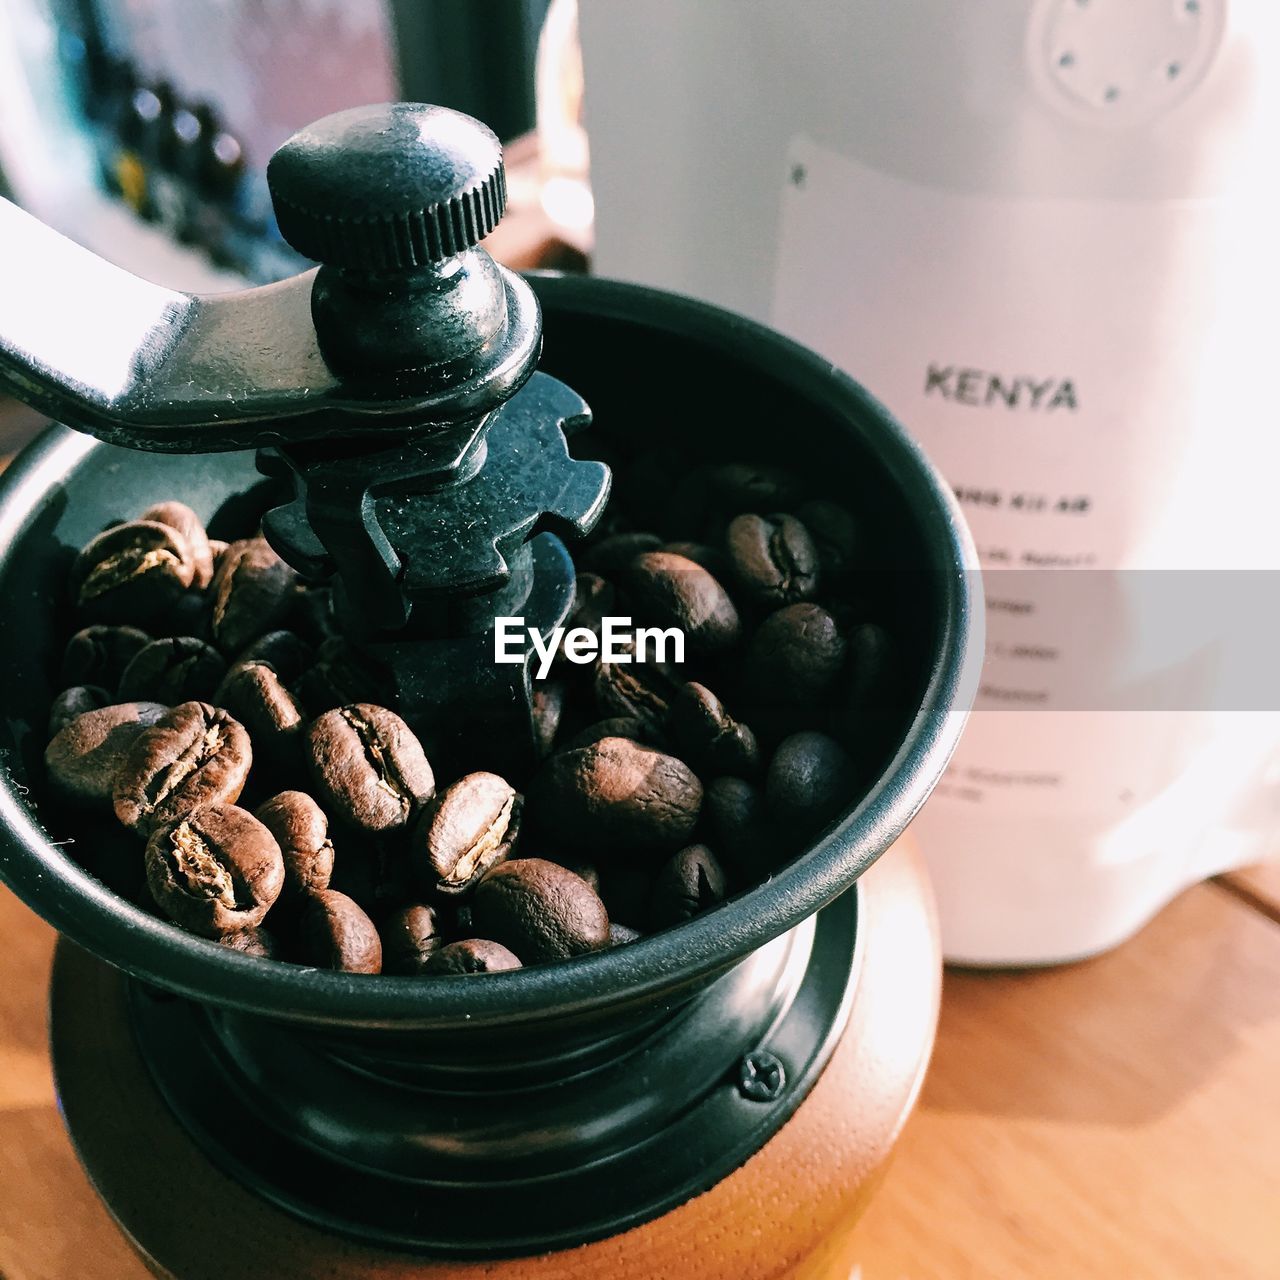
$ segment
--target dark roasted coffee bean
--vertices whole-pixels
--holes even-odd
[[[476,887],[472,901],[473,923],[478,932],[507,946],[526,963],[560,960],[603,948],[609,941],[609,920],[603,902],[585,881],[557,864],[543,859],[517,859],[503,864],[486,875]]]
[[[779,823],[809,834],[834,817],[851,798],[852,764],[849,756],[835,739],[817,731],[806,731],[792,735],[780,744],[770,762],[766,779],[766,796],[771,816]]]
[[[216,941],[232,950],[258,958],[269,959],[281,959],[281,948],[274,934],[270,933],[266,928],[260,926],[245,929],[232,933],[219,936]]]
[[[742,635],[738,611],[721,583],[704,568],[687,558],[662,551],[650,551],[635,557],[619,579],[633,605],[637,621],[663,628],[677,628],[684,633],[689,654],[712,655],[723,652],[737,643]]]
[[[333,608],[333,596],[331,588],[300,585],[295,592],[289,616],[284,625],[313,648],[319,648],[325,641],[337,637],[338,629]]]
[[[167,713],[167,708],[157,703],[126,703],[83,712],[60,729],[47,746],[44,757],[48,779],[56,795],[66,803],[110,811],[112,805],[113,781],[130,748],[141,733]]]
[[[594,856],[614,851],[641,853],[673,851],[686,844],[699,816],[703,787],[694,773],[681,760],[622,738],[606,738],[590,746],[552,756],[540,769],[530,799],[536,806],[541,829],[560,833],[566,845]]]
[[[314,649],[293,632],[286,630],[277,630],[263,634],[249,644],[236,658],[236,663],[263,662],[271,666],[281,680],[287,684],[298,678],[311,664],[315,657]]]
[[[603,617],[617,615],[619,607],[616,589],[612,583],[594,573],[581,572],[576,575],[574,603],[565,623],[566,631],[584,627],[599,638]]]
[[[232,804],[239,796],[252,764],[251,742],[244,728],[224,711],[199,701],[190,701],[172,708],[133,740],[116,771],[113,788],[114,809],[121,822],[142,834],[187,815],[196,808],[212,804]]]
[[[246,811],[231,804],[210,803],[185,816],[154,829],[145,850],[147,881],[155,902],[169,918],[187,930],[212,939],[258,926],[279,895],[285,877],[280,850],[267,828]]]
[[[328,832],[328,821],[323,811],[313,798],[301,791],[284,791],[257,807],[254,815],[271,833],[281,850],[285,875],[283,901],[299,903],[310,893],[328,888],[334,867],[334,848]]]
[[[592,695],[600,716],[610,720],[621,718],[640,722],[644,727],[645,737],[652,739],[660,739],[678,683],[663,665],[646,662],[607,662],[597,661],[592,679]]]
[[[135,627],[94,625],[83,629],[72,636],[64,653],[60,677],[63,685],[84,684],[101,686],[113,693],[117,690],[124,670],[135,655],[152,640],[147,633]]]
[[[380,937],[372,921],[357,903],[343,893],[328,889],[312,893],[304,908],[300,931],[302,955],[306,962],[316,967],[353,973],[378,974],[382,968],[382,949]]]
[[[384,973],[412,976],[424,973],[431,956],[444,945],[441,924],[434,909],[427,904],[411,904],[395,912],[384,921],[379,931],[382,943]]]
[[[587,857],[567,856],[549,856],[547,860],[555,862],[582,878],[595,892],[600,893],[600,873],[594,862]]]
[[[610,577],[624,569],[641,553],[656,550],[661,546],[663,540],[654,533],[637,531],[618,533],[594,543],[581,557],[584,567],[593,573]]]
[[[857,729],[859,719],[868,713],[890,711],[900,707],[901,699],[894,649],[888,632],[876,623],[862,623],[851,630],[848,637],[846,669],[848,674],[841,710],[853,729]]]
[[[746,598],[759,607],[772,608],[811,599],[817,591],[819,575],[818,552],[807,530],[797,519],[788,515],[741,514],[731,522],[726,533],[726,544],[731,562],[731,579]]]
[[[728,581],[730,572],[730,558],[721,548],[704,543],[689,541],[677,541],[664,544],[660,549],[668,553],[680,556],[699,565],[713,575],[721,583]]]
[[[645,935],[639,930],[627,925],[615,922],[611,920],[609,930],[609,946],[618,946],[637,941]]]
[[[677,924],[687,920],[723,900],[727,890],[725,873],[716,858],[705,845],[691,845],[678,853],[662,865],[655,878],[649,916],[651,928],[658,929]]]
[[[539,758],[546,756],[552,749],[562,718],[566,696],[566,684],[560,680],[550,679],[535,682],[532,687],[532,711],[535,749]]]
[[[435,951],[428,960],[423,973],[442,976],[490,973],[519,969],[521,965],[520,959],[506,947],[497,942],[478,938],[471,938],[447,944]]]
[[[119,688],[121,700],[149,700],[171,705],[193,700],[211,700],[226,670],[226,662],[215,648],[192,636],[179,636],[151,642],[139,651],[123,672]]]
[[[192,586],[199,590],[207,588],[213,579],[213,553],[204,526],[194,511],[183,503],[171,500],[155,504],[142,513],[139,519],[163,524],[177,531],[186,541],[191,553],[194,567]]]
[[[627,738],[645,745],[660,747],[665,746],[665,738],[647,720],[631,716],[614,716],[597,721],[588,726],[558,748],[564,752],[592,745],[607,737]]]
[[[857,523],[853,515],[845,508],[837,503],[822,499],[811,499],[800,504],[796,509],[795,515],[809,532],[819,557],[821,579],[827,589],[845,579],[858,562],[861,540]]]
[[[110,705],[113,699],[107,690],[96,686],[76,685],[62,691],[54,699],[51,705],[46,735],[50,740],[78,715]]]
[[[225,654],[234,655],[263,633],[280,628],[294,601],[296,575],[260,536],[232,543],[222,557],[211,587],[212,605],[211,625],[214,641]]]
[[[749,727],[734,720],[714,693],[699,682],[688,682],[681,687],[671,705],[669,728],[675,743],[681,754],[705,775],[731,774],[748,776],[754,774],[759,764],[759,752],[755,737]]]
[[[749,644],[746,660],[746,676],[751,687],[764,698],[796,703],[812,703],[828,693],[840,675],[846,652],[846,642],[831,614],[818,604],[800,603],[779,609],[763,621]]]
[[[763,793],[749,782],[741,778],[726,776],[714,779],[707,787],[704,808],[707,829],[713,843],[738,883],[750,884],[766,877],[782,863],[792,850],[782,834],[769,820]]]
[[[421,860],[423,880],[444,894],[458,894],[469,890],[491,869],[509,857],[518,831],[522,798],[503,778],[489,772],[475,772],[462,777],[436,796],[423,814],[414,835],[415,856]]]
[[[331,710],[314,720],[306,734],[312,775],[330,812],[356,828],[376,833],[400,829],[408,825],[434,793],[434,776],[418,740],[400,717],[383,707],[360,702]]]
[[[722,508],[732,513],[754,510],[784,510],[794,505],[801,495],[802,487],[798,479],[793,473],[774,466],[748,463],[725,463],[707,469],[707,482],[712,499]]]
[[[214,695],[214,701],[243,724],[249,733],[260,760],[282,774],[294,773],[301,767],[304,712],[272,667],[264,661],[238,663],[228,672]]]
[[[191,552],[184,538],[169,526],[154,522],[136,521],[115,526],[94,538],[77,556],[71,571],[71,595],[79,614],[90,622],[149,626],[170,614],[193,580],[195,568]]]

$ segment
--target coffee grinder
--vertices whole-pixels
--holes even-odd
[[[0,590],[31,607],[0,619],[6,769],[0,783],[0,876],[64,935],[53,973],[52,1046],[62,1105],[84,1165],[111,1210],[153,1269],[186,1278],[212,1274],[701,1277],[829,1276],[851,1266],[848,1236],[919,1088],[937,1012],[939,956],[926,883],[909,847],[859,879],[903,830],[939,777],[959,735],[981,652],[970,543],[949,493],[882,407],[830,364],[758,325],[675,295],[593,279],[513,276],[478,247],[505,204],[500,147],[484,125],[439,107],[396,103],[339,113],[294,136],[268,170],[282,234],[320,268],[277,284],[219,296],[182,295],[136,280],[0,203],[0,382],[71,428],[52,427],[6,472],[0,492]],[[563,540],[589,531],[608,503],[609,470],[567,448],[594,414],[615,432],[694,435],[708,456],[747,456],[850,479],[847,496],[890,547],[904,692],[870,783],[809,849],[764,884],[677,928],[576,961],[481,978],[372,978],[261,961],[184,934],[112,893],[60,847],[57,810],[35,803],[62,561],[105,522],[177,493],[208,521],[274,482],[265,536],[308,579],[333,581],[338,620],[353,650],[386,675],[405,717],[430,742],[441,724],[464,753],[473,724],[501,725],[514,753],[533,751],[529,670],[492,663],[492,618],[519,613],[545,631],[567,616],[575,579]]]

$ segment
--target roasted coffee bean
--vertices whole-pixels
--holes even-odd
[[[658,929],[681,923],[722,901],[726,895],[727,885],[725,874],[717,859],[705,845],[692,845],[677,853],[660,868],[654,882],[649,917],[651,928]]]
[[[676,541],[664,544],[660,549],[668,553],[682,557],[696,563],[706,570],[721,583],[728,581],[731,567],[729,556],[720,548],[709,544],[690,541]]]
[[[858,721],[869,713],[892,711],[900,706],[901,698],[894,648],[886,628],[874,623],[863,623],[850,630],[847,645],[847,682],[842,703],[843,714],[849,720],[851,728],[859,728]]]
[[[149,700],[171,705],[193,700],[211,700],[226,671],[226,663],[216,649],[191,635],[153,641],[140,650],[125,669],[120,680],[119,695],[122,700]]]
[[[592,680],[592,694],[598,712],[606,719],[621,718],[638,721],[643,725],[646,738],[659,739],[669,714],[670,704],[679,686],[677,681],[669,674],[670,668],[656,663],[633,661],[627,663],[597,661]]]
[[[710,655],[721,653],[737,643],[741,635],[741,625],[736,607],[719,581],[700,565],[689,559],[663,551],[650,551],[635,557],[621,575],[620,582],[634,606],[636,618],[644,623],[683,631],[689,654]]]
[[[135,655],[152,640],[147,633],[135,627],[95,625],[76,632],[69,641],[63,655],[60,678],[64,685],[86,684],[100,686],[113,693],[118,690],[123,671]]]
[[[535,750],[540,758],[550,753],[562,719],[567,691],[565,683],[560,680],[549,679],[538,681],[533,684],[531,697]]]
[[[731,521],[726,534],[726,544],[731,563],[731,578],[746,599],[763,608],[772,608],[811,599],[817,591],[819,578],[819,556],[813,541],[805,527],[794,517],[783,514],[767,516],[743,513]]]
[[[74,561],[71,574],[71,594],[79,614],[92,623],[150,625],[170,614],[194,579],[195,565],[187,541],[171,527],[155,522],[134,521],[110,528],[89,542]]]
[[[586,857],[570,856],[549,856],[547,860],[555,862],[582,878],[595,892],[600,893],[600,874],[596,864]],[[526,854],[523,856],[528,857],[533,855]]]
[[[285,879],[281,852],[268,829],[248,812],[232,804],[210,803],[187,815],[157,827],[149,838],[145,855],[148,886],[157,905],[171,920],[190,931],[212,939],[258,926],[279,895]]]
[[[338,635],[338,629],[334,613],[332,589],[325,587],[316,587],[299,584],[294,596],[288,619],[284,625],[299,636],[304,642],[315,648]]]
[[[306,731],[312,775],[330,811],[351,825],[369,832],[385,832],[406,827],[435,792],[432,770],[416,737],[400,717],[383,707],[360,702],[331,710],[318,717]]]
[[[116,814],[122,823],[142,835],[182,817],[199,807],[214,804],[230,805],[239,797],[252,762],[251,742],[244,728],[224,711],[197,700],[175,706],[136,737],[121,760],[114,779],[113,800]]]
[[[822,584],[827,588],[845,579],[858,562],[861,540],[857,521],[847,509],[837,503],[822,499],[812,499],[799,504],[794,514],[810,534],[818,554]]]
[[[611,920],[609,930],[609,946],[616,946],[624,945],[638,940],[644,936],[641,931],[624,924],[618,923]]]
[[[288,630],[277,630],[263,634],[249,644],[236,658],[236,663],[262,662],[272,667],[281,680],[287,684],[301,676],[312,663],[315,657],[314,649],[293,632]]]
[[[214,700],[245,726],[261,760],[278,772],[287,775],[298,771],[302,761],[302,733],[305,719],[302,708],[269,664],[259,661],[237,663],[227,674],[215,693]]]
[[[279,793],[258,807],[254,816],[269,830],[279,846],[283,858],[285,879],[282,901],[293,903],[301,902],[308,894],[328,888],[334,867],[334,847],[329,837],[327,816],[313,798],[303,792],[292,790]]]
[[[211,627],[214,641],[225,654],[234,655],[263,633],[280,628],[294,601],[296,575],[260,536],[232,543],[222,557],[211,587],[212,603]]]
[[[220,944],[240,953],[264,959],[281,959],[281,948],[274,934],[270,933],[266,928],[260,926],[245,929],[232,933],[219,936],[217,940]]]
[[[733,514],[754,510],[784,510],[794,505],[801,495],[802,485],[794,474],[784,469],[768,465],[745,463],[725,463],[708,468],[706,475],[709,491],[713,499],[719,506]]]
[[[425,972],[431,956],[444,945],[441,924],[434,909],[429,905],[418,903],[400,909],[384,921],[379,931],[382,943],[384,973],[414,976]]]
[[[542,830],[557,832],[576,850],[597,855],[615,850],[628,853],[658,853],[677,850],[685,845],[697,821],[703,794],[700,781],[681,760],[622,738],[605,738],[591,746],[555,755],[543,765],[535,781],[531,802],[536,805]]]
[[[799,603],[779,609],[763,621],[750,642],[746,658],[746,676],[750,685],[766,697],[795,704],[815,702],[829,692],[839,676],[845,659],[846,643],[831,613],[815,603]]]
[[[177,531],[186,541],[191,553],[194,567],[192,586],[199,590],[207,588],[213,579],[213,553],[204,526],[194,511],[183,503],[171,500],[155,504],[140,515],[140,520],[163,524]]]
[[[149,727],[166,715],[168,709],[160,704],[145,702],[112,705],[84,712],[62,727],[47,746],[44,756],[47,776],[58,799],[74,805],[111,811],[113,781],[135,740]]]
[[[424,881],[444,894],[460,894],[470,889],[490,870],[509,856],[518,831],[522,798],[500,775],[477,771],[463,777],[438,794],[425,811],[414,834],[415,855],[421,859]]]
[[[477,938],[470,938],[445,945],[432,954],[424,967],[423,973],[444,976],[489,973],[518,969],[522,966],[520,959],[506,947],[495,941]]]
[[[764,794],[749,782],[737,777],[725,776],[714,779],[707,787],[704,805],[705,825],[712,841],[738,883],[749,884],[769,876],[792,850],[783,833],[769,821]]]
[[[50,709],[47,731],[47,738],[51,740],[63,728],[79,715],[108,706],[112,701],[111,695],[104,689],[96,686],[76,685],[62,691],[54,699]]]
[[[734,720],[712,691],[698,682],[688,682],[681,687],[672,703],[669,719],[670,732],[682,756],[706,775],[730,774],[753,775],[759,766],[759,752],[755,737],[749,727]]]
[[[766,797],[771,815],[778,822],[792,827],[804,834],[809,834],[835,816],[851,797],[852,763],[844,749],[835,739],[817,731],[804,731],[787,738],[779,745],[770,763],[766,779]]]
[[[525,964],[565,959],[605,947],[609,939],[609,920],[603,902],[585,881],[554,862],[536,858],[512,860],[494,869],[477,884],[472,901],[473,923],[479,934],[508,946]]]
[[[302,955],[306,962],[319,968],[355,973],[376,974],[381,973],[383,957],[380,937],[372,921],[356,902],[341,892],[328,889],[312,893],[303,911],[300,933]]]
[[[624,569],[641,553],[658,550],[663,540],[654,533],[637,531],[618,533],[594,543],[581,557],[584,567],[592,573],[610,577]]]
[[[594,722],[563,744],[559,750],[567,751],[589,746],[607,737],[627,738],[645,745],[660,747],[665,746],[665,738],[652,724],[641,718],[632,716],[614,716]]]

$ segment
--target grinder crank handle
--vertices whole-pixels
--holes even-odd
[[[511,397],[534,370],[540,343],[540,315],[529,286],[474,246],[498,221],[506,201],[500,146],[489,129],[457,113],[414,103],[347,111],[297,135],[274,156],[267,173],[282,233],[299,252],[327,264],[279,283],[223,294],[189,295],[145,282],[69,241],[5,199],[0,204],[0,387],[57,419],[112,443],[161,452],[213,452],[263,445],[405,434],[475,421]]]

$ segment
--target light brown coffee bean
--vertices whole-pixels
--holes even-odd
[[[360,702],[332,710],[318,717],[306,731],[311,773],[330,812],[355,827],[372,832],[394,831],[408,825],[434,793],[434,776],[421,746],[404,721],[386,708]]]
[[[423,973],[442,976],[493,973],[521,968],[521,960],[506,947],[497,942],[478,938],[471,938],[448,944],[433,952],[424,967]]]
[[[441,924],[435,910],[427,904],[417,903],[405,907],[395,912],[383,922],[379,930],[383,951],[383,973],[412,976],[424,973],[433,954],[445,944]]]
[[[324,890],[311,894],[303,913],[300,935],[303,958],[316,967],[353,973],[378,974],[382,968],[382,946],[378,933],[371,919],[350,897],[333,890]]]
[[[215,648],[192,636],[179,636],[153,641],[139,650],[122,674],[119,687],[121,699],[127,701],[144,699],[173,705],[192,700],[210,700],[226,671],[226,662]]]
[[[155,902],[169,918],[187,930],[214,939],[258,926],[279,895],[285,878],[281,852],[267,828],[246,811],[231,804],[212,803],[152,831],[145,851],[147,882]]]
[[[272,834],[281,850],[285,875],[283,899],[290,904],[301,902],[308,894],[328,888],[334,867],[334,848],[328,832],[328,821],[323,811],[313,798],[301,791],[286,791],[278,794],[258,807],[254,815]]]
[[[239,797],[252,762],[250,739],[242,726],[225,712],[206,703],[191,701],[172,708],[132,742],[116,771],[113,788],[114,809],[119,820],[142,835],[184,816],[198,807],[213,804],[232,804]]]
[[[617,851],[623,853],[671,853],[687,844],[698,818],[703,796],[702,785],[689,767],[677,758],[621,738],[605,738],[591,746],[555,755],[542,765],[529,798],[537,813],[540,830],[558,833],[573,849],[599,857]]]
[[[558,864],[542,859],[516,859],[503,864],[484,877],[476,887],[472,902],[473,925],[481,935],[498,941],[514,952],[526,964],[565,959],[604,948],[609,943],[609,920],[603,902],[585,881]]]
[[[415,853],[422,866],[424,879],[441,893],[452,894],[464,893],[500,862],[509,857],[519,825],[522,798],[500,775],[477,771],[463,777],[440,793],[424,812],[414,836]]]
[[[195,568],[192,554],[184,538],[169,526],[154,522],[135,521],[112,527],[89,542],[73,563],[71,575],[71,595],[79,614],[89,622],[147,626],[162,621],[172,612],[194,579]]]
[[[212,602],[211,627],[214,640],[224,654],[236,654],[256,638],[281,626],[292,608],[297,579],[293,571],[262,538],[251,538],[232,543],[221,557],[211,588]]]
[[[203,524],[193,510],[181,502],[170,500],[155,504],[142,513],[139,519],[163,524],[177,531],[186,541],[191,552],[194,568],[192,586],[201,591],[209,586],[213,577],[213,552]]]
[[[168,713],[162,704],[144,702],[111,705],[79,714],[57,732],[48,745],[44,757],[48,780],[59,799],[69,804],[110,812],[112,805],[113,781],[130,748],[141,733]]]

